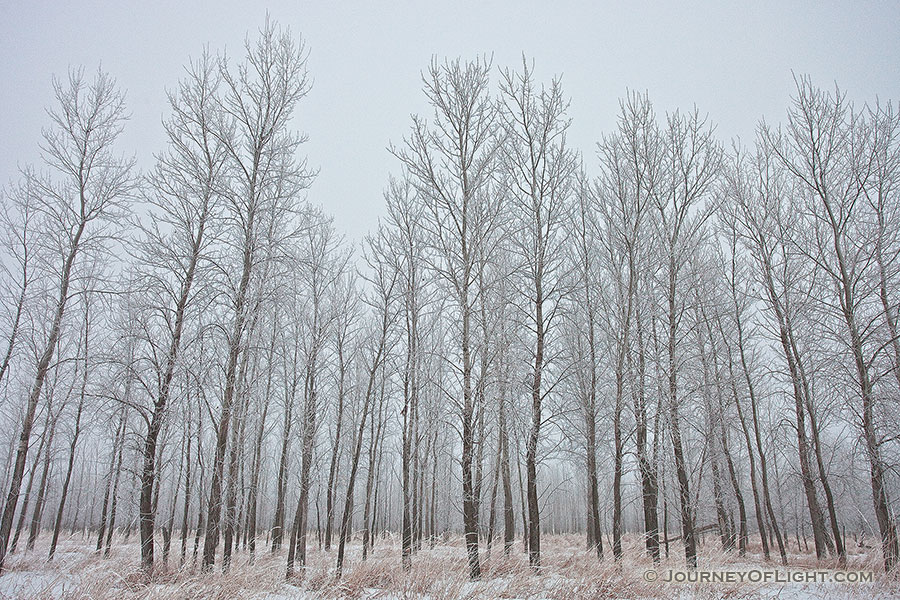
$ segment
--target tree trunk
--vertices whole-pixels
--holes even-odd
[[[86,319],[85,332],[85,349],[84,372],[79,403],[77,408],[73,436],[70,445],[66,473],[63,483],[50,547],[48,557],[48,561],[52,559],[55,553],[60,534],[67,496],[73,468],[77,444],[81,431],[81,419],[84,406],[87,381],[87,369],[88,365],[87,356],[87,333],[88,331]]]
[[[183,565],[186,559],[187,543],[187,536],[189,528],[189,512],[192,499],[192,453],[191,449],[193,440],[192,435],[192,427],[193,419],[189,412],[187,418],[187,439],[185,473],[185,495],[183,507],[181,530],[180,564]],[[202,411],[198,410],[198,428],[197,435],[199,447],[199,439],[202,433],[202,425],[199,419],[202,418]],[[190,406],[190,395],[188,395],[188,406]],[[198,458],[200,454],[198,446]]]
[[[340,578],[342,574],[345,546],[349,538],[350,530],[350,522],[353,510],[353,497],[356,478],[368,414],[370,407],[376,370],[378,366],[373,366],[369,374],[369,382],[363,405],[359,427],[357,431],[351,461],[348,485],[346,493],[338,543],[338,547],[336,567],[336,577]]]
[[[243,452],[243,434],[249,403],[249,399],[245,384],[248,376],[250,351],[244,350],[238,372],[236,386],[237,394],[234,416],[235,422],[231,431],[231,438],[229,446],[228,475],[226,493],[223,538],[223,572],[227,572],[230,566],[232,551],[237,545],[235,537],[238,520],[237,509],[237,504],[239,469]],[[249,327],[248,337],[252,334],[260,312],[254,311],[252,323]]]
[[[287,479],[288,453],[292,420],[291,407],[293,403],[295,384],[294,384],[288,398],[286,398],[282,435],[282,439],[278,475],[276,481],[276,500],[271,542],[271,551],[274,552],[281,547],[283,537],[285,513],[285,498]]]
[[[108,558],[110,554],[112,537],[115,529],[118,501],[118,489],[122,466],[123,454],[125,443],[125,434],[127,422],[123,409],[122,422],[122,434],[119,441],[115,468],[114,472],[109,521],[106,537],[104,557]],[[125,388],[128,389],[127,383]]]
[[[810,428],[819,479],[822,485],[824,493],[831,526],[834,539],[835,549],[841,563],[842,564],[846,563],[846,551],[840,530],[839,524],[837,519],[833,494],[828,479],[824,464],[821,447],[819,433],[819,428],[816,419],[814,407],[810,398],[807,405],[810,422]]]
[[[646,402],[646,373],[645,350],[643,332],[643,322],[639,312],[635,319],[638,348],[638,363],[637,384],[634,396],[635,406],[636,440],[639,470],[641,478],[642,499],[646,549],[655,564],[660,562],[658,506],[658,486],[656,466],[649,459],[647,446],[648,428],[648,422]],[[596,470],[593,483],[596,491]]]
[[[225,373],[225,386],[220,416],[216,429],[216,445],[212,471],[206,523],[206,532],[203,551],[202,570],[207,573],[212,570],[219,540],[219,534],[222,505],[222,484],[225,458],[233,401],[237,384],[237,375],[238,359],[242,349],[242,342],[245,331],[245,306],[250,285],[250,277],[254,258],[250,239],[244,241],[242,273],[235,303],[235,319],[228,340],[228,355]],[[248,230],[253,230],[253,213],[245,217],[249,220]],[[255,189],[251,187],[251,197],[255,194]]]
[[[32,550],[39,533],[43,512],[46,497],[49,473],[51,466],[51,454],[52,444],[60,412],[57,412],[53,418],[51,423],[43,461],[43,467],[36,500],[30,524],[29,535],[26,544],[26,551]]]
[[[326,519],[324,535],[324,545],[326,552],[331,549],[334,520],[334,496],[338,473],[340,444],[343,420],[345,393],[345,384],[346,366],[344,358],[343,338],[342,337],[338,347],[338,400],[336,412],[335,437],[331,455],[326,493]]]
[[[265,435],[266,419],[271,397],[272,383],[274,368],[274,355],[278,321],[277,312],[273,320],[273,329],[269,348],[267,364],[267,379],[262,411],[257,429],[252,462],[251,482],[249,491],[246,533],[248,541],[250,557],[250,563],[254,562],[256,546],[258,498],[261,466],[262,460],[262,448]]]
[[[769,525],[771,532],[775,537],[777,543],[782,564],[787,565],[786,549],[782,535],[778,526],[769,486],[766,456],[763,446],[759,422],[755,390],[746,356],[743,329],[743,323],[740,310],[735,296],[735,305],[735,314],[738,336],[738,347],[742,370],[748,389],[751,406],[751,413],[756,449],[759,454],[762,491],[766,512],[769,517]]]
[[[540,567],[540,520],[536,474],[537,448],[542,420],[542,388],[541,383],[544,359],[544,338],[543,299],[540,280],[537,283],[535,305],[536,345],[531,391],[531,422],[526,450],[526,478],[529,525],[527,530],[529,547],[528,552],[530,566],[535,568]]]
[[[310,483],[310,476],[314,451],[316,427],[317,403],[317,367],[316,363],[317,349],[314,349],[311,361],[307,368],[305,388],[306,392],[302,438],[302,458],[299,496],[293,531],[294,543],[289,550],[287,565],[287,578],[292,577],[295,552],[301,569],[305,570],[307,551],[307,526]]]
[[[676,351],[676,337],[678,316],[676,312],[675,281],[676,266],[673,258],[669,265],[668,314],[668,382],[670,427],[674,453],[677,479],[679,484],[679,492],[681,519],[686,561],[688,568],[697,568],[697,549],[693,519],[693,510],[688,472],[682,442],[680,426],[680,418],[678,410]]]
[[[625,346],[628,335],[624,334],[625,339],[621,342],[623,346],[620,350],[620,355],[617,361],[617,366],[614,416],[613,414],[614,450],[613,483],[613,520],[612,524],[613,546],[613,553],[615,560],[620,560],[622,556],[622,485],[624,450],[624,442],[622,432],[622,420],[624,384],[623,358],[626,350]]]
[[[30,498],[36,473],[41,464],[41,453],[47,441],[52,412],[49,407],[44,422],[44,426],[30,473],[26,490],[16,527],[15,533],[10,548],[10,553],[15,553],[21,533],[23,531],[27,513],[30,503]]]
[[[370,412],[369,433],[368,460],[363,517],[363,533],[362,560],[366,561],[370,549],[373,533],[371,527],[372,501],[373,487],[375,480],[375,475],[377,452],[378,432],[380,428],[381,409],[384,401],[383,381],[380,397],[379,409]],[[378,417],[378,424],[376,428],[376,413]]]

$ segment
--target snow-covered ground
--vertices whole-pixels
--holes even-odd
[[[141,574],[138,561],[139,551],[135,537],[116,543],[108,560],[94,555],[90,541],[79,536],[63,541],[53,562],[46,562],[46,546],[40,543],[28,554],[20,552],[8,557],[7,570],[0,578],[0,599],[189,599],[307,600],[331,598],[398,600],[513,599],[583,600],[599,598],[736,599],[770,598],[779,600],[900,598],[900,581],[878,574],[878,559],[870,549],[854,549],[845,570],[855,572],[874,572],[874,581],[856,584],[831,582],[799,583],[752,582],[718,583],[666,583],[671,571],[684,573],[680,546],[672,546],[670,558],[657,567],[641,555],[638,538],[626,539],[625,558],[616,565],[609,556],[602,562],[584,549],[583,539],[576,536],[547,536],[543,541],[543,566],[537,573],[528,566],[519,541],[508,558],[495,546],[489,554],[482,548],[483,578],[475,583],[468,580],[465,550],[461,540],[424,548],[414,556],[410,573],[401,570],[397,538],[378,539],[373,554],[363,562],[358,542],[350,547],[342,579],[334,579],[335,550],[321,552],[313,539],[307,569],[292,581],[285,581],[286,553],[262,551],[251,565],[248,552],[242,551],[235,556],[229,573],[201,574],[191,559],[191,543],[185,567],[179,567],[180,540],[173,540],[173,558],[148,582]],[[711,537],[702,549],[700,570],[741,573],[778,571],[783,577],[787,570],[766,562],[752,552],[746,557],[720,551]],[[809,555],[790,555],[790,572],[822,571],[832,575],[839,565],[832,562],[816,563]]]

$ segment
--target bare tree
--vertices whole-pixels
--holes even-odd
[[[338,253],[336,246],[340,241],[336,236],[330,220],[321,219],[317,226],[309,228],[302,251],[302,259],[306,264],[300,269],[301,283],[307,290],[309,304],[307,321],[303,327],[307,333],[303,359],[305,364],[303,418],[301,424],[301,466],[300,487],[291,543],[287,561],[287,577],[292,577],[295,554],[302,569],[306,564],[306,545],[309,496],[317,430],[320,423],[318,416],[320,411],[319,400],[322,363],[326,344],[336,318],[336,286],[345,272],[347,255]]]
[[[126,117],[123,97],[116,89],[114,80],[101,71],[90,83],[85,81],[83,70],[70,72],[67,84],[54,79],[54,92],[58,106],[48,111],[53,125],[44,131],[43,159],[55,176],[30,174],[30,187],[35,190],[37,218],[41,221],[40,234],[54,256],[48,259],[56,275],[56,303],[48,317],[50,324],[42,341],[34,371],[34,380],[26,403],[9,490],[0,522],[0,573],[3,566],[13,520],[21,487],[32,429],[39,399],[60,338],[62,324],[70,294],[70,285],[77,271],[79,255],[104,242],[110,220],[115,217],[132,190],[131,162],[113,155],[113,147]]]
[[[833,545],[825,529],[824,518],[818,498],[812,468],[809,462],[810,446],[807,428],[808,408],[811,404],[805,361],[797,343],[797,319],[802,317],[803,312],[798,305],[805,294],[798,291],[801,275],[806,271],[798,263],[799,257],[791,240],[796,230],[796,223],[791,221],[786,198],[788,193],[783,170],[779,168],[772,153],[762,148],[752,164],[749,179],[738,179],[729,183],[732,188],[729,197],[735,202],[736,214],[744,243],[757,265],[759,278],[764,291],[766,304],[775,320],[776,333],[788,370],[794,402],[798,456],[805,497],[810,516],[817,556],[821,557]],[[741,177],[732,173],[729,178]]]
[[[614,444],[613,521],[613,552],[617,560],[622,557],[622,485],[624,450],[623,414],[627,372],[631,353],[633,329],[640,318],[638,311],[638,287],[646,278],[642,273],[646,252],[642,247],[644,238],[648,237],[647,216],[660,182],[662,154],[659,134],[650,102],[646,96],[632,94],[622,104],[618,130],[615,135],[605,138],[598,151],[602,169],[597,192],[601,222],[602,256],[601,263],[611,285],[606,314],[610,338],[614,340],[615,404],[613,414]],[[648,551],[658,560],[655,474],[647,455],[647,412],[643,389],[637,389],[635,409],[637,449],[644,496],[645,525]],[[643,384],[639,374],[638,388]]]
[[[3,244],[12,264],[8,265],[5,261],[1,264],[3,304],[5,308],[10,306],[8,338],[0,367],[0,385],[4,381],[21,334],[20,330],[30,287],[35,278],[35,252],[38,246],[35,240],[36,200],[33,185],[34,175],[26,171],[26,176],[22,183],[10,190],[0,190],[0,198],[8,208],[2,216],[4,240]]]
[[[405,167],[426,208],[423,224],[435,256],[432,266],[438,278],[450,288],[457,317],[459,354],[455,369],[461,379],[460,398],[456,399],[461,421],[463,509],[463,517],[470,577],[477,580],[481,574],[478,544],[478,517],[473,460],[475,451],[476,415],[473,380],[474,355],[472,323],[477,295],[475,291],[479,262],[489,255],[485,247],[494,231],[499,214],[499,201],[487,191],[496,152],[495,133],[495,106],[488,91],[490,64],[480,59],[467,64],[457,60],[443,63],[433,62],[424,78],[425,94],[434,109],[433,125],[418,117],[414,117],[412,130],[403,147],[391,149]]]
[[[876,415],[872,367],[877,350],[873,350],[871,340],[874,330],[867,312],[871,286],[860,286],[873,263],[868,238],[869,226],[863,224],[864,190],[872,185],[877,149],[873,147],[872,125],[848,103],[839,88],[831,95],[814,87],[807,77],[797,80],[797,94],[788,115],[785,134],[779,138],[766,131],[767,137],[779,159],[809,196],[808,210],[816,241],[806,252],[816,252],[811,258],[832,284],[837,297],[837,309],[846,327],[847,337],[844,341],[852,357],[861,404],[860,424],[869,464],[875,514],[881,535],[885,570],[890,571],[899,559],[898,539],[888,502]],[[844,552],[836,526],[835,533],[839,555]]]
[[[564,99],[560,81],[555,78],[547,88],[537,89],[531,68],[523,57],[522,73],[504,70],[501,80],[501,117],[505,133],[501,147],[504,189],[516,220],[511,238],[513,247],[520,258],[525,322],[533,337],[531,388],[531,422],[526,445],[526,477],[528,510],[529,564],[534,567],[540,567],[540,514],[537,479],[538,448],[541,427],[546,417],[542,407],[547,396],[554,388],[553,381],[546,381],[547,368],[555,353],[548,343],[554,338],[552,329],[566,291],[566,263],[562,249],[567,241],[563,225],[568,222],[569,201],[576,167],[576,154],[566,146],[566,132],[570,122],[566,114],[568,102]]]
[[[344,422],[345,407],[349,389],[350,375],[347,370],[352,366],[355,347],[353,337],[357,330],[357,322],[360,317],[358,292],[356,288],[356,279],[353,274],[348,274],[340,284],[338,304],[335,317],[336,321],[334,329],[334,354],[337,360],[337,403],[335,409],[335,429],[326,488],[326,519],[324,535],[324,547],[326,551],[331,548],[334,520],[334,505],[339,463],[342,429]]]
[[[567,312],[570,333],[567,337],[573,373],[572,381],[576,387],[584,429],[585,457],[585,467],[587,478],[587,513],[586,522],[588,547],[596,552],[598,558],[603,559],[603,545],[598,484],[599,472],[597,463],[599,402],[602,352],[599,325],[601,318],[601,302],[599,296],[600,229],[596,213],[596,196],[583,172],[578,178],[576,192],[576,208],[572,213],[571,236],[574,245],[577,264],[575,268],[575,293],[571,296],[572,306]]]
[[[660,244],[662,266],[660,272],[664,301],[662,314],[667,358],[666,366],[668,415],[678,483],[682,530],[686,560],[689,567],[697,567],[697,545],[694,522],[694,503],[690,491],[690,481],[682,438],[680,408],[683,399],[679,393],[679,375],[686,358],[679,355],[678,349],[682,334],[679,327],[687,298],[681,291],[687,282],[684,271],[703,236],[703,229],[710,212],[706,199],[717,176],[721,157],[721,150],[714,138],[712,128],[695,111],[686,115],[677,112],[668,116],[667,125],[660,138],[663,145],[663,179],[653,198],[657,209],[655,223]]]
[[[422,366],[420,335],[419,329],[422,312],[427,308],[425,263],[427,256],[424,233],[420,222],[424,215],[424,205],[417,198],[408,180],[391,180],[385,196],[388,209],[388,242],[399,272],[399,292],[403,305],[403,336],[406,353],[402,369],[402,386],[403,400],[401,412],[401,484],[402,502],[401,535],[402,542],[401,559],[404,570],[410,570],[415,535],[417,490],[413,480],[418,457],[418,425],[421,370]]]
[[[153,569],[153,537],[155,525],[153,506],[153,490],[155,486],[157,442],[169,404],[173,382],[179,361],[189,304],[196,294],[195,285],[198,273],[208,269],[207,262],[217,204],[223,191],[224,147],[213,134],[219,120],[216,95],[219,80],[214,59],[205,55],[187,68],[187,76],[168,98],[173,115],[164,123],[168,140],[168,151],[158,157],[156,166],[149,179],[147,202],[151,206],[149,223],[141,228],[142,237],[138,243],[136,260],[142,267],[141,279],[147,282],[142,296],[159,301],[150,316],[161,317],[161,322],[146,324],[152,357],[162,357],[154,366],[156,386],[153,390],[153,404],[149,414],[142,414],[147,422],[147,432],[143,440],[140,497],[140,525],[142,567],[148,575]]]
[[[90,328],[92,321],[90,311],[92,298],[89,291],[82,296],[84,307],[83,329],[79,346],[81,349],[79,358],[81,362],[81,381],[70,444],[66,470],[57,509],[52,538],[48,555],[48,560],[52,560],[56,550],[62,525],[75,458],[78,441],[83,431],[82,426],[82,419],[87,398]]]
[[[310,88],[306,67],[306,52],[303,43],[296,41],[289,31],[267,21],[256,43],[246,42],[246,61],[232,74],[222,58],[220,70],[224,86],[221,105],[225,122],[217,128],[217,135],[226,149],[233,187],[226,192],[226,223],[231,233],[227,243],[238,259],[238,281],[231,281],[226,275],[230,309],[233,319],[227,338],[227,360],[225,370],[225,383],[219,419],[216,425],[216,446],[212,469],[203,555],[203,570],[210,571],[213,565],[219,538],[224,461],[237,381],[239,360],[250,319],[251,291],[259,275],[262,260],[267,254],[259,245],[270,222],[277,221],[288,228],[300,202],[299,191],[309,183],[310,175],[303,162],[296,162],[294,154],[304,138],[290,131],[288,125],[294,109]]]

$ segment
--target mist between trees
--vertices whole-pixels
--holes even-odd
[[[49,560],[67,529],[92,536],[98,553],[109,555],[114,533],[138,536],[145,574],[170,561],[207,571],[285,549],[287,577],[301,576],[312,545],[332,553],[337,577],[347,568],[346,545],[361,534],[364,561],[387,530],[402,538],[401,567],[409,569],[419,549],[464,534],[470,578],[479,579],[484,552],[526,552],[531,566],[540,567],[542,533],[581,532],[598,561],[621,558],[625,532],[641,533],[651,559],[682,551],[688,568],[698,565],[698,535],[709,531],[741,556],[758,537],[764,559],[786,563],[792,542],[844,562],[850,544],[879,546],[885,570],[895,569],[900,349],[897,330],[900,272],[900,117],[890,101],[854,106],[839,88],[822,89],[800,75],[781,124],[760,123],[753,144],[723,143],[702,111],[660,111],[645,93],[628,92],[621,100],[617,127],[584,153],[566,144],[568,101],[560,79],[540,76],[529,58],[509,67],[484,59],[434,59],[421,74],[429,114],[417,115],[389,148],[397,163],[383,193],[387,214],[360,245],[347,243],[315,200],[315,173],[304,160],[303,134],[292,129],[294,111],[312,89],[302,37],[267,21],[236,60],[208,51],[190,62],[170,95],[156,166],[141,174],[116,141],[128,121],[124,97],[109,74],[76,69],[57,81],[41,144],[43,161],[3,189],[2,394],[0,562],[51,535]]]

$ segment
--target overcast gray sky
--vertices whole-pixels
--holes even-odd
[[[51,102],[51,77],[79,64],[91,70],[102,64],[126,91],[132,118],[122,139],[121,150],[135,154],[143,170],[151,166],[153,153],[164,147],[160,122],[166,110],[165,90],[173,88],[188,58],[199,54],[204,45],[239,56],[245,35],[260,28],[267,13],[305,38],[310,50],[309,67],[316,83],[299,108],[297,125],[311,137],[304,150],[320,174],[308,196],[335,216],[338,229],[358,240],[383,212],[382,190],[389,174],[399,169],[385,146],[400,142],[410,126],[412,113],[425,111],[420,75],[433,56],[469,58],[492,53],[495,66],[518,65],[522,52],[535,60],[537,77],[544,80],[561,72],[566,93],[572,97],[570,143],[583,152],[589,173],[595,165],[595,142],[614,127],[619,101],[627,89],[648,90],[658,112],[696,105],[714,121],[724,142],[737,135],[749,141],[760,117],[781,121],[793,88],[792,72],[809,74],[819,86],[841,85],[855,101],[900,98],[900,2],[554,2],[419,2],[311,2],[303,0],[262,2],[94,1],[0,0],[0,183],[17,178],[17,167],[37,161],[40,130],[47,122],[43,109]]]

